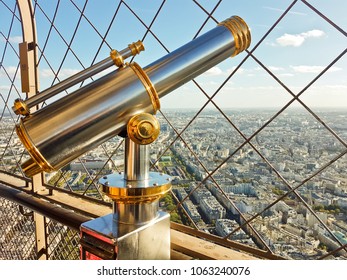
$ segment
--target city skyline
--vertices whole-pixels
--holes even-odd
[[[159,170],[173,177],[173,192],[183,204],[186,214],[181,211],[171,213],[173,221],[189,224],[186,215],[190,216],[198,228],[220,236],[230,235],[230,239],[254,247],[264,248],[265,244],[275,253],[287,258],[302,259],[313,259],[339,247],[337,237],[343,245],[347,240],[347,225],[346,221],[347,201],[347,180],[343,174],[347,164],[345,155],[321,172],[318,171],[345,150],[344,146],[337,138],[323,130],[320,123],[313,118],[309,118],[300,110],[293,110],[291,115],[282,115],[256,135],[247,145],[243,145],[244,140],[215,110],[205,111],[180,135],[180,139],[169,145],[175,137],[173,129],[158,115],[163,128],[159,137],[150,147],[151,160]],[[59,172],[46,175],[47,183],[79,193],[88,190],[87,195],[98,199],[100,195],[93,186],[89,186],[91,177],[85,173],[87,168],[92,176],[122,170],[123,166],[123,146],[119,146],[122,138],[115,138],[98,148],[88,153]],[[272,115],[271,111],[227,111],[227,114],[244,135],[251,135]],[[328,124],[333,124],[336,133],[344,140],[347,136],[344,115],[333,111],[321,112],[321,117]],[[174,128],[180,131],[192,117],[193,113],[183,110],[170,112],[166,117],[174,121]],[[6,153],[3,161],[8,163],[7,168],[16,168],[12,153]],[[15,150],[15,156],[21,156],[23,149],[16,138],[12,138],[13,145],[20,148]],[[259,216],[247,226],[239,228],[243,219],[250,219],[255,215]],[[173,206],[166,198],[162,206],[170,212]],[[107,151],[117,150],[111,158],[103,151],[105,147]],[[10,134],[12,121],[8,119],[6,130]],[[297,188],[295,196],[289,192],[293,187]],[[272,205],[274,201],[288,192],[286,196]],[[2,137],[0,141],[6,146],[7,139]],[[341,251],[341,258],[345,258],[345,252]],[[317,172],[308,182],[304,182]],[[336,236],[332,236],[328,229]]]

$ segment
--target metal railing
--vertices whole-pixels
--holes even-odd
[[[54,260],[68,260],[79,259],[79,226],[84,222],[91,219],[86,217],[34,196],[30,192],[26,192],[0,184],[0,189],[1,197],[0,202],[2,212],[1,219],[2,226],[1,237],[1,259],[40,259],[42,255],[46,255],[47,259]],[[45,217],[45,226],[44,230],[45,236],[46,249],[42,251],[38,251],[36,246],[34,213],[39,213]]]
[[[165,100],[158,116],[164,129],[161,140],[152,148],[154,157],[151,168],[167,171],[179,178],[170,196],[165,198],[161,204],[172,214],[172,220],[188,225],[198,232],[222,235],[216,231],[217,218],[211,221],[204,212],[199,197],[204,195],[213,196],[227,221],[220,219],[219,225],[228,229],[222,237],[225,241],[234,240],[262,250],[267,254],[275,256],[282,254],[283,258],[308,259],[344,258],[346,254],[346,206],[343,206],[346,179],[338,166],[346,166],[347,142],[346,127],[341,125],[346,109],[337,112],[320,110],[313,106],[309,96],[328,73],[338,70],[345,73],[346,69],[339,66],[346,57],[346,30],[321,4],[303,0],[292,1],[289,5],[282,3],[275,9],[278,13],[263,35],[253,34],[253,43],[246,53],[237,60],[234,68],[225,72],[222,78],[212,78],[213,86],[209,88],[200,77],[188,84],[189,90],[199,97],[200,108],[178,112],[165,107]],[[70,0],[48,5],[38,0],[32,2],[32,13],[37,23],[36,64],[43,88],[54,85],[68,75],[96,63],[100,55],[112,49],[111,44],[123,46],[124,39],[118,36],[125,25],[132,26],[142,41],[151,43],[158,52],[167,53],[175,47],[175,42],[166,38],[173,30],[162,30],[158,27],[171,19],[170,10],[172,0],[152,2],[146,13],[130,1],[119,1],[112,7],[98,7],[100,14],[105,13],[106,19],[101,27],[97,14],[91,13],[92,3],[86,0],[83,4]],[[14,124],[18,121],[11,109],[13,99],[21,96],[19,54],[17,44],[23,40],[20,35],[23,21],[19,13],[19,8],[25,1],[1,1],[0,47],[1,107],[1,133],[0,172],[24,178],[19,164],[28,156],[17,139],[14,130]],[[314,15],[315,19],[329,31],[329,36],[336,36],[342,44],[321,61],[317,57],[313,62],[324,65],[311,70],[311,79],[300,82],[300,86],[293,86],[281,70],[271,65],[261,51],[270,45],[269,38],[279,27],[288,33],[286,21],[291,15],[303,12]],[[123,139],[116,137],[78,160],[70,170],[64,169],[52,175],[46,175],[45,180],[38,183],[36,178],[31,186],[34,194],[43,186],[52,193],[57,189],[85,199],[103,204],[108,203],[97,186],[97,179],[105,173],[122,171]],[[276,89],[276,94],[269,99],[275,103],[273,110],[230,110],[221,105],[227,93],[247,67],[251,65],[253,70],[246,82],[255,88],[251,75],[263,75],[271,85],[268,90]],[[196,27],[190,39],[197,37],[206,28],[219,22],[226,1],[220,0],[208,4],[197,1],[189,1],[189,7],[197,17],[183,15],[182,22]],[[64,227],[44,220],[46,230],[49,234],[43,249],[50,257],[61,256],[74,259],[77,255],[67,245],[75,234],[65,232]],[[12,204],[4,200],[1,219],[8,224],[15,216],[11,215]],[[62,21],[61,13],[69,9],[72,28],[67,29]],[[66,240],[66,248],[60,247],[61,253],[48,247],[55,240]],[[97,168],[88,160],[102,157]],[[244,85],[240,83],[233,91],[242,94]],[[8,254],[4,258],[32,258]],[[25,253],[31,257],[31,250],[41,251],[34,246]],[[225,135],[216,134],[216,126],[220,127]],[[91,42],[86,45],[84,36],[87,32]],[[238,196],[234,185],[244,189]],[[24,216],[29,220],[23,223],[18,217],[18,224],[30,223],[30,216]],[[38,218],[29,226],[37,228]],[[249,99],[245,107],[255,105]],[[209,151],[208,147],[213,142],[216,146]],[[318,52],[324,53],[324,49],[318,45]],[[6,238],[6,233],[0,233],[1,238]],[[126,23],[122,14],[128,14]],[[183,38],[190,35],[181,33]],[[301,55],[298,48],[297,57]]]
[[[2,211],[1,218],[2,229],[1,232],[1,259],[21,259],[25,260],[30,259],[36,259],[36,245],[34,232],[34,228],[33,217],[24,208],[20,208],[19,205],[12,202],[1,197],[0,201],[1,211]]]

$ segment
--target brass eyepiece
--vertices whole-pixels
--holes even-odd
[[[220,26],[224,26],[229,29],[232,34],[234,38],[235,46],[235,50],[233,54],[232,53],[232,57],[237,55],[241,52],[245,50],[250,46],[251,40],[251,35],[250,30],[248,26],[244,20],[241,17],[237,16],[233,16],[219,23]]]

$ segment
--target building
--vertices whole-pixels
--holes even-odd
[[[211,223],[217,220],[217,219],[221,219],[225,217],[226,211],[224,207],[217,201],[215,197],[212,196],[208,198],[203,198],[200,202],[200,207],[203,212],[210,223]]]
[[[77,162],[73,162],[69,164],[69,169],[72,171],[85,171],[85,169],[90,170],[99,170],[103,169],[110,170],[112,165],[110,161],[107,162],[103,161],[96,160],[96,161]]]

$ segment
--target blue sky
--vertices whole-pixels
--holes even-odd
[[[43,58],[40,62],[40,78],[41,90],[56,82],[51,67],[56,71],[60,68],[58,77],[62,79],[90,65],[94,59],[98,61],[108,56],[110,48],[122,49],[129,43],[143,38],[147,30],[143,24],[148,26],[162,3],[162,0],[144,1],[126,0],[128,8],[122,3],[106,38],[107,44],[102,44],[101,36],[105,35],[120,1],[91,1],[86,5],[85,15],[98,31],[99,35],[83,17],[70,49],[78,56],[79,62],[70,52],[62,63],[67,48],[66,43],[70,41],[79,18],[78,9],[82,10],[84,1],[75,1],[75,6],[69,1],[61,1],[54,23],[57,30],[65,37],[65,43],[56,30],[52,31],[44,51],[48,64]],[[293,93],[297,94],[347,47],[347,37],[330,25],[301,1],[297,1],[290,11],[271,32],[254,52],[255,57],[275,74]],[[207,17],[206,13],[193,1],[183,0],[166,0],[159,15],[151,28],[156,38],[149,32],[145,37],[144,42],[146,50],[137,57],[136,61],[143,67],[167,53],[166,49],[172,51],[194,38]],[[227,82],[223,88],[216,94],[213,100],[219,106],[224,108],[243,107],[281,107],[293,97],[259,65],[253,58],[249,58]],[[246,21],[252,31],[252,43],[249,50],[253,49],[270,28],[293,1],[255,0],[236,1],[230,0],[219,1],[215,0],[198,1],[209,13],[216,7],[213,14],[214,20],[221,21],[233,15],[239,15]],[[345,54],[339,61],[302,95],[302,100],[310,106],[319,107],[347,107],[347,58]],[[245,57],[247,53],[243,53],[238,56],[227,60],[214,67],[196,79],[209,96],[214,95],[216,91]],[[163,108],[201,107],[208,100],[191,81],[161,100]],[[347,28],[346,12],[347,8],[347,0],[312,0],[307,2],[314,6],[346,32]],[[45,14],[37,7],[36,20],[40,47],[43,48],[49,29],[47,18],[53,19],[57,1],[39,1],[40,7],[45,10]],[[16,64],[14,57],[8,54],[9,58],[3,61],[3,67],[9,71],[14,71]],[[20,28],[14,28],[10,38],[14,45],[20,40]],[[1,94],[6,94],[6,82],[4,78],[4,71],[0,69]],[[217,24],[210,18],[199,34],[207,31]],[[5,26],[8,20],[5,15],[0,20],[0,26]],[[142,23],[132,14],[128,7],[138,14]],[[6,43],[0,37],[0,53]]]

